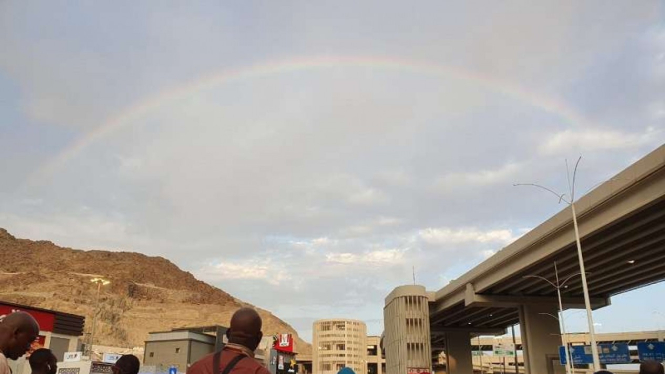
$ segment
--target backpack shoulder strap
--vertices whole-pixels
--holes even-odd
[[[213,357],[212,371],[210,372],[213,374],[218,374],[220,362],[221,350],[216,352],[215,353]]]
[[[233,358],[227,365],[224,369],[221,374],[229,374],[234,367],[235,367],[237,363],[246,357],[244,354],[239,354]]]

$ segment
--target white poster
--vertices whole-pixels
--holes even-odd
[[[290,345],[289,342],[289,334],[280,334],[279,346],[282,347],[287,347]]]
[[[82,356],[82,352],[66,352],[64,355],[64,362],[76,362],[81,361]]]
[[[103,362],[108,363],[115,364],[122,355],[118,354],[110,353],[104,353],[103,358]]]

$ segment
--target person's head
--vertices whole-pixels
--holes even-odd
[[[124,355],[120,357],[116,363],[112,366],[112,370],[113,374],[137,374],[140,368],[140,363],[139,359],[135,356],[130,354],[131,355]]]
[[[226,333],[230,343],[238,344],[244,346],[253,351],[257,348],[263,336],[261,329],[262,327],[262,321],[260,316],[254,309],[248,308],[242,308],[235,312],[231,319],[230,326]]]
[[[612,372],[605,370],[601,370],[594,373],[595,374],[613,374]]]
[[[39,326],[35,319],[30,314],[23,312],[15,312],[6,316],[0,323],[0,349],[8,359],[16,360],[27,352],[39,334]]]
[[[656,361],[644,361],[642,364],[641,362],[639,374],[665,374],[665,367],[660,363]]]
[[[30,355],[29,359],[29,363],[33,373],[46,374],[55,374],[57,371],[57,359],[50,349],[41,348],[36,350]]]

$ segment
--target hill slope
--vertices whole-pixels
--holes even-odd
[[[111,284],[103,287],[100,296],[95,344],[131,347],[142,346],[149,332],[167,330],[174,327],[199,326],[218,324],[227,326],[233,312],[240,307],[249,305],[221,290],[196,279],[192,274],[183,271],[166,259],[128,252],[84,251],[60,247],[48,241],[34,241],[16,238],[0,227],[0,300],[62,311],[86,316],[86,332],[90,331],[94,308],[96,285],[89,281],[93,276],[102,276],[110,280]],[[294,333],[299,353],[307,354],[311,353],[311,346],[300,339],[293,328],[267,311],[258,309],[264,321],[263,334]]]

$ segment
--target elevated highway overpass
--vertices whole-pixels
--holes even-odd
[[[451,345],[460,340],[468,342],[469,334],[498,333],[510,326],[520,322],[525,348],[525,364],[527,372],[546,373],[550,368],[551,355],[556,355],[560,338],[550,334],[559,332],[558,322],[542,313],[557,314],[556,288],[542,280],[524,276],[537,275],[551,280],[555,280],[554,261],[558,264],[559,280],[573,276],[562,291],[565,308],[583,308],[584,304],[581,280],[573,275],[579,272],[579,266],[571,210],[567,207],[478,266],[436,292],[430,305],[430,326],[432,337],[432,346]],[[581,198],[575,203],[590,295],[594,309],[609,305],[611,296],[665,280],[665,144]]]
[[[557,315],[558,305],[555,287],[541,280],[524,276],[537,275],[551,280],[555,279],[554,264],[556,260],[560,280],[573,276],[562,291],[564,308],[584,308],[584,300],[580,277],[573,274],[580,273],[571,210],[567,206],[558,213],[462,276],[435,292],[428,292],[431,346],[435,355],[444,348],[451,362],[449,374],[467,374],[472,372],[470,337],[485,334],[503,334],[509,326],[519,323],[524,347],[526,373],[543,374],[554,372],[553,363],[557,358],[560,341],[558,322],[544,313]],[[665,144],[582,197],[575,203],[592,307],[599,308],[609,305],[612,296],[665,280]]]

